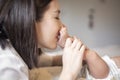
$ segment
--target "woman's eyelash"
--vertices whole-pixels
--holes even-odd
[[[59,20],[60,18],[59,17],[55,17],[55,19]]]

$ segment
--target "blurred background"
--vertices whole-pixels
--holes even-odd
[[[63,23],[67,26],[69,34],[74,35],[75,35],[81,39],[88,47],[93,48],[109,46],[114,45],[120,45],[120,0],[59,0],[60,5],[61,9],[61,19]]]

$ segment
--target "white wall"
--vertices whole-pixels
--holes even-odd
[[[100,0],[59,0],[61,9],[61,16],[62,22],[66,25],[67,25],[69,33],[72,35],[75,35],[79,37],[88,47],[92,48],[96,47],[100,47],[112,45],[120,44],[120,0],[106,0],[106,2],[105,3],[101,3]],[[88,23],[89,23],[89,19],[88,16],[90,12],[88,11],[92,8],[95,9],[94,18],[94,28],[92,29],[90,29]]]

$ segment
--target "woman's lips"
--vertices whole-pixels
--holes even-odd
[[[60,37],[60,36],[59,32],[56,36],[57,41],[59,41]]]

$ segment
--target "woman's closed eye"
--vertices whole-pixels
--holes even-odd
[[[60,20],[60,18],[59,17],[55,17],[55,19]]]

